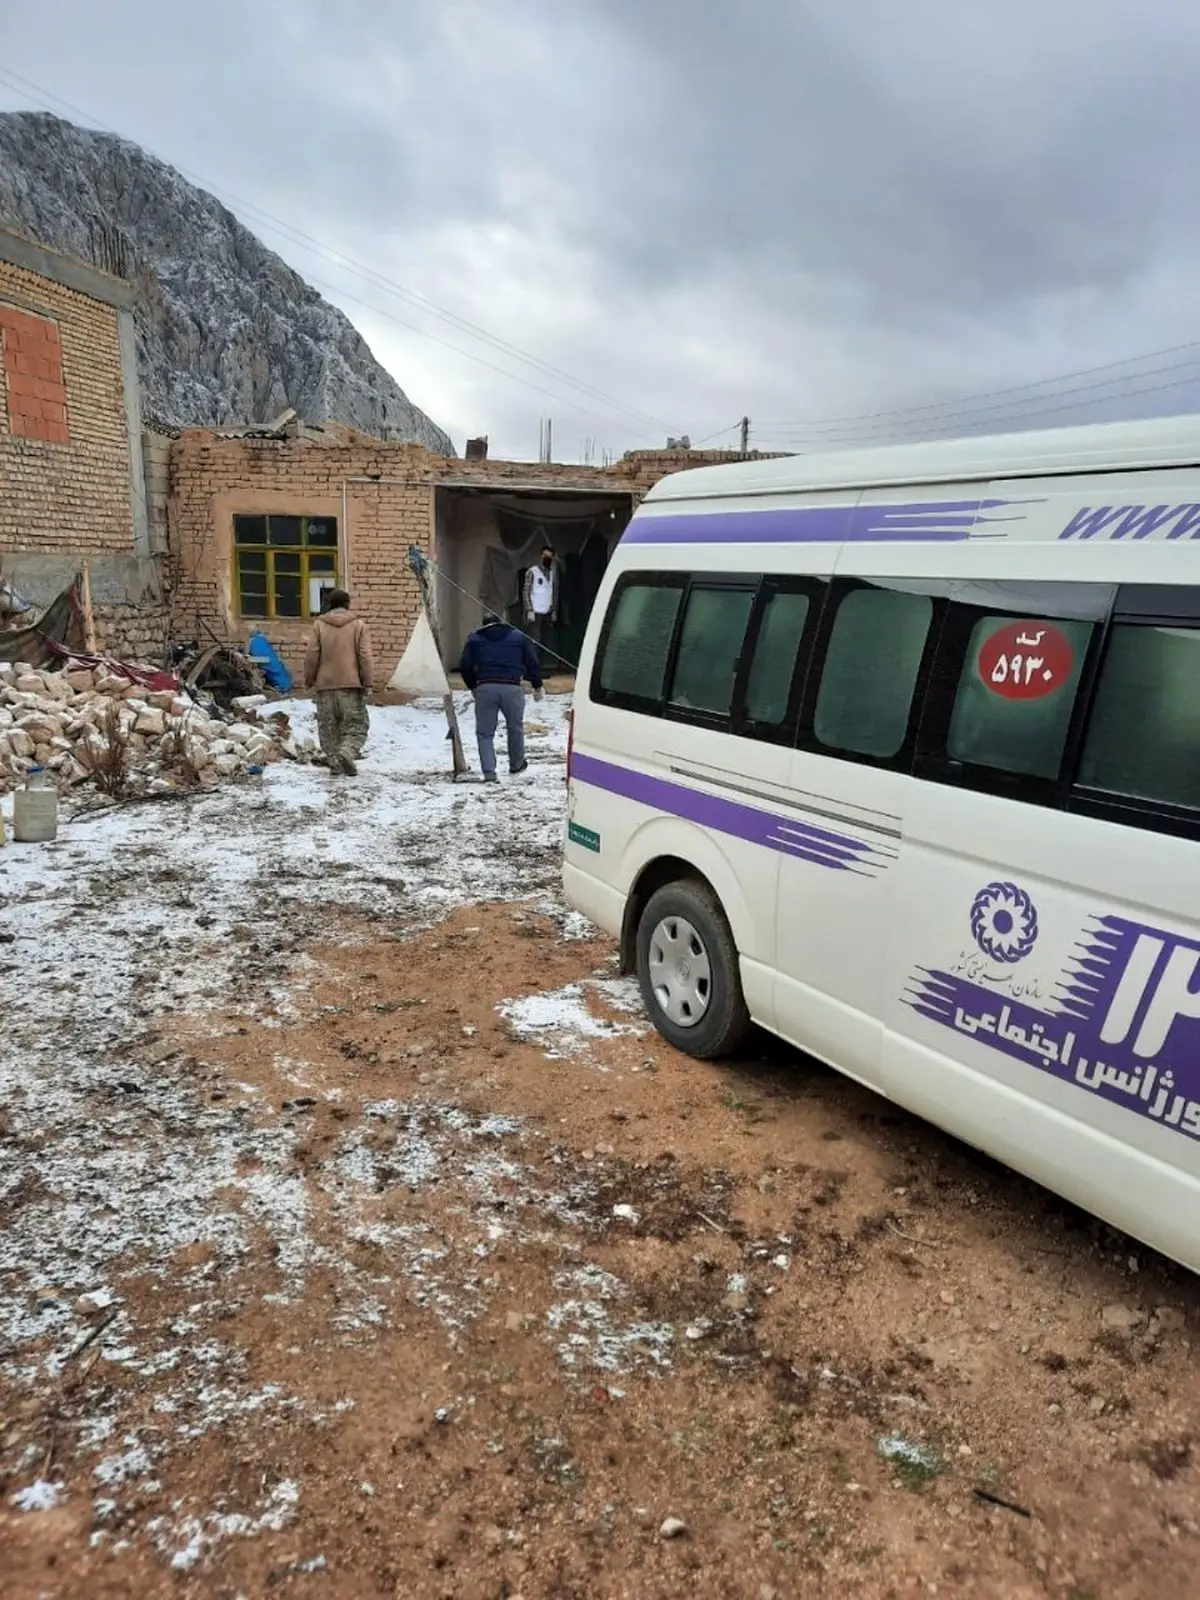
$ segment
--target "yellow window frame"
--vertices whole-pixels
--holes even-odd
[[[310,607],[311,558],[316,557],[323,562],[333,561],[333,572],[317,571],[316,576],[331,577],[334,588],[340,583],[339,552],[338,546],[276,545],[264,543],[237,542],[235,516],[232,550],[232,589],[236,614],[246,621],[309,621],[315,614]],[[299,557],[301,611],[299,616],[285,615],[279,616],[276,609],[275,556]],[[243,553],[261,555],[265,558],[266,609],[264,614],[247,615],[243,610],[240,557]],[[309,517],[300,517],[303,537],[307,539]]]

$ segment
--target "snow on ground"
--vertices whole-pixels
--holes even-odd
[[[545,1045],[547,1059],[559,1059],[585,1051],[590,1040],[645,1034],[644,1026],[596,1015],[588,1003],[588,995],[593,996],[601,1005],[632,1015],[645,1016],[636,982],[626,979],[591,978],[582,982],[570,983],[557,990],[504,1001],[498,1009],[516,1035]]]
[[[212,1032],[227,1031],[240,1015],[288,1027],[288,996],[305,969],[295,950],[324,936],[345,937],[346,913],[376,925],[374,937],[400,936],[460,905],[491,898],[556,897],[565,809],[566,699],[551,697],[527,716],[530,771],[498,786],[452,782],[441,705],[374,708],[369,744],[356,779],[333,778],[322,768],[280,763],[254,778],[193,798],[135,805],[64,820],[55,844],[0,849],[0,989],[5,997],[0,1089],[0,1381],[40,1389],[73,1365],[100,1319],[109,1318],[87,1358],[154,1382],[162,1427],[130,1432],[118,1402],[89,1416],[75,1449],[94,1458],[98,1521],[116,1494],[152,1484],[162,1454],[239,1414],[297,1404],[276,1385],[253,1386],[223,1311],[223,1279],[249,1258],[256,1233],[271,1239],[287,1297],[303,1293],[305,1272],[318,1261],[345,1272],[347,1334],[372,1322],[371,1285],[313,1229],[313,1193],[289,1167],[298,1135],[293,1122],[258,1118],[253,1085],[232,1085],[202,1061],[179,1058],[159,1036],[173,1012],[211,1013]],[[121,1294],[129,1274],[169,1278],[193,1298],[167,1343],[148,1348]],[[444,1162],[455,1148],[489,1143],[509,1130],[467,1127],[396,1108],[413,1161]],[[353,1208],[371,1165],[356,1139],[348,1142],[326,1188],[347,1239],[365,1226]],[[202,1506],[153,1533],[184,1566],[228,1527]],[[434,1244],[415,1229],[402,1254],[437,1304],[445,1271]],[[40,1506],[52,1490],[39,1482],[40,1445],[14,1464],[27,1479],[22,1506]],[[482,1196],[493,1172],[521,1176],[498,1155],[477,1174]],[[180,1270],[179,1253],[202,1242],[205,1262]],[[289,706],[298,733],[311,731],[312,707]],[[260,1506],[259,1519],[286,1515],[290,1502]],[[240,1191],[240,1209],[219,1201]]]

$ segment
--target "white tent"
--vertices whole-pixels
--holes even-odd
[[[451,690],[426,612],[422,607],[409,641],[400,660],[387,685],[390,691],[416,696],[447,696]]]

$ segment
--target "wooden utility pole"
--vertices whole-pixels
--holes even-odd
[[[430,562],[416,546],[410,546],[408,552],[409,562],[417,579],[423,607],[439,655],[444,662],[437,617],[436,598],[433,588]],[[453,695],[448,685],[443,701],[452,747],[453,773],[455,779],[465,775],[469,770],[464,752]]]
[[[741,419],[740,428],[740,450],[742,454],[749,454],[749,446],[750,422],[749,416],[745,416]]]
[[[84,649],[90,655],[97,655],[97,640],[90,582],[90,567],[86,561],[82,564],[81,577],[81,604],[83,623]]]

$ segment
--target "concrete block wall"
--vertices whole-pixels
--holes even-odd
[[[172,437],[146,429],[142,436],[142,445],[150,553],[157,557],[166,557],[169,551],[170,484]]]

